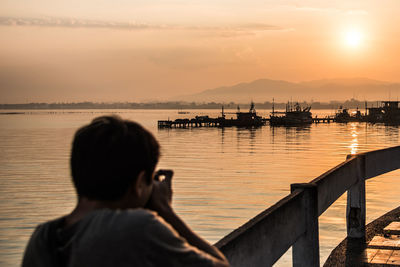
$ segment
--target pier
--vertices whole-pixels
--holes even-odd
[[[197,116],[194,118],[188,119],[190,118],[171,120],[158,120],[158,128],[184,128],[207,127],[226,127],[227,121],[229,126],[233,126],[229,123],[233,119],[225,119],[221,117],[217,118],[210,118],[207,116]],[[335,118],[330,116],[325,117],[316,117],[312,118],[312,123],[330,123],[335,122]],[[262,118],[263,123],[269,122],[269,118]]]
[[[257,115],[252,101],[249,112],[241,112],[238,106],[237,119],[226,119],[223,106],[221,116],[217,118],[211,118],[208,116],[199,116],[189,119],[190,118],[171,120],[162,120],[158,121],[158,128],[182,128],[205,127],[226,127],[231,126],[248,127],[261,126],[269,122],[271,126],[294,126],[305,125],[313,123],[330,123],[335,122],[339,123],[358,122],[383,123],[390,124],[400,124],[400,101],[382,101],[380,107],[367,108],[364,115],[357,109],[355,115],[351,115],[347,109],[341,107],[335,115],[322,117],[313,117],[310,111],[311,107],[307,107],[302,109],[298,103],[294,104],[294,109],[289,103],[286,107],[286,111],[275,111],[273,106],[270,118],[263,118]]]
[[[158,128],[181,128],[202,127],[221,127],[221,120],[217,118],[210,118],[207,116],[196,116],[195,118],[189,119],[188,118],[184,119],[177,119],[173,121],[169,120],[162,120],[158,121]]]
[[[316,117],[312,118],[313,123],[327,123],[336,122],[336,119],[335,118],[331,116],[326,116],[328,117],[322,117],[320,118]]]
[[[211,118],[208,116],[197,116],[191,119],[177,119],[173,121],[168,120],[166,121],[158,121],[158,128],[178,128],[201,127],[230,127],[234,126],[241,127],[256,127],[261,126],[266,124],[266,120],[261,117],[257,115],[253,102],[251,102],[250,108],[248,112],[241,112],[239,106],[236,113],[235,111],[236,119],[226,119],[226,113],[224,112],[224,108],[222,105],[221,116],[217,118]]]
[[[308,183],[290,185],[290,194],[279,201],[274,205],[259,214],[240,227],[223,238],[215,244],[227,257],[232,266],[271,266],[292,246],[292,252],[293,266],[320,266],[319,247],[319,234],[318,217],[328,209],[343,193],[347,192],[347,206],[346,215],[347,237],[360,244],[365,244],[366,236],[366,198],[365,181],[400,168],[400,146],[384,149],[348,156],[346,160]],[[363,258],[358,260],[356,265],[346,265],[349,266],[368,266],[368,259]]]
[[[375,220],[366,226],[366,231],[365,238],[360,239],[348,238],[344,239],[331,253],[324,265],[324,267],[358,266],[400,266],[400,207],[398,207]]]

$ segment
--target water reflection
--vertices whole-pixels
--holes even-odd
[[[399,138],[399,125],[387,125],[385,128],[385,135],[387,135],[391,142],[398,142]]]
[[[252,154],[256,148],[256,137],[258,137],[261,133],[262,132],[260,127],[252,127],[250,128],[236,128],[236,135],[237,149],[239,152],[242,148],[249,152],[249,154]]]
[[[223,146],[224,143],[225,129],[226,128],[222,127],[220,132],[221,136],[221,145]]]
[[[358,137],[357,124],[352,122],[350,127],[352,140],[350,146],[350,154],[354,155],[355,154],[358,152],[358,148],[359,146],[358,141]]]
[[[285,126],[275,127],[270,127],[271,135],[271,143],[274,144],[286,143],[286,150],[301,150],[308,149],[301,145],[306,141],[310,139],[311,129],[310,124],[305,126],[289,127]]]

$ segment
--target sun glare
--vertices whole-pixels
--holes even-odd
[[[359,47],[361,44],[363,39],[363,35],[362,34],[359,30],[353,29],[349,30],[345,33],[345,35],[344,40],[346,45],[353,48]]]

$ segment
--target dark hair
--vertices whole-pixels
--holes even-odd
[[[116,116],[103,116],[94,119],[90,124],[83,127],[78,130],[75,135],[72,147],[71,158],[71,171],[73,180],[78,196],[83,196],[97,200],[118,200],[126,193],[129,187],[136,179],[139,173],[144,170],[146,174],[147,183],[151,183],[152,175],[159,158],[159,144],[152,134],[140,125],[132,121],[124,120]]]

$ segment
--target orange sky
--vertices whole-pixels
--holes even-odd
[[[265,78],[295,81],[330,78],[362,77],[400,83],[400,4],[399,0],[385,1],[299,1],[241,1],[235,0],[207,1],[163,1],[159,0],[143,1],[106,0],[69,1],[31,0],[19,1],[3,0],[0,4],[0,103],[19,103],[43,101],[123,101],[164,100],[171,97],[199,92],[207,89]]]

